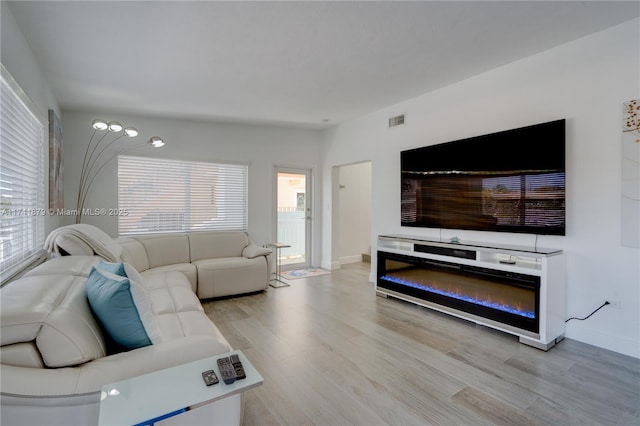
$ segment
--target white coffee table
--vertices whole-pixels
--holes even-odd
[[[102,392],[98,425],[134,425],[142,423],[146,424],[180,414],[190,407],[210,403],[253,388],[263,384],[262,377],[240,350],[227,353],[142,375],[104,386]],[[237,353],[243,365],[247,377],[228,385],[224,384],[216,360],[229,355]],[[219,383],[211,386],[205,386],[201,373],[213,369],[219,379]]]

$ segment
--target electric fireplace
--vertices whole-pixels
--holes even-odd
[[[447,262],[426,259],[378,251],[378,288],[391,290],[430,302],[535,333],[539,333],[539,315],[540,277]]]
[[[377,256],[376,293],[381,296],[397,298],[518,336],[521,342],[546,351],[564,338],[566,313],[565,259],[562,250],[537,247],[465,241],[460,241],[456,238],[446,241],[406,235],[380,235],[378,239]]]

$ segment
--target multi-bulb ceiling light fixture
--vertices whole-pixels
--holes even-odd
[[[137,149],[146,144],[141,144],[126,146],[116,151],[107,151],[115,142],[124,137],[133,138],[137,137],[139,133],[137,129],[133,127],[125,127],[116,121],[108,122],[99,119],[95,119],[92,124],[94,131],[85,152],[80,177],[77,200],[76,223],[81,223],[82,219],[85,201],[91,187],[97,176],[107,164],[117,156]],[[164,145],[163,139],[158,136],[153,136],[145,143],[154,148],[158,148]],[[102,143],[110,133],[115,136],[112,140]],[[95,143],[94,140],[99,132],[106,132]]]

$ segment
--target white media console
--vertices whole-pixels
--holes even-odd
[[[378,240],[378,265],[376,277],[376,291],[378,295],[394,297],[519,336],[520,342],[546,351],[564,338],[565,328],[566,286],[565,281],[565,259],[562,250],[508,245],[485,244],[478,242],[442,242],[420,237],[401,235],[379,235]]]

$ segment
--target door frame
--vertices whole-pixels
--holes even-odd
[[[273,220],[273,241],[278,242],[278,208],[278,173],[300,174],[305,176],[305,246],[305,259],[304,263],[298,263],[291,265],[282,264],[282,270],[289,270],[297,268],[309,268],[312,264],[312,254],[313,218],[313,187],[312,183],[313,173],[313,169],[309,167],[283,166],[275,165],[273,175],[273,199],[274,211]],[[281,242],[287,243],[285,240]]]

